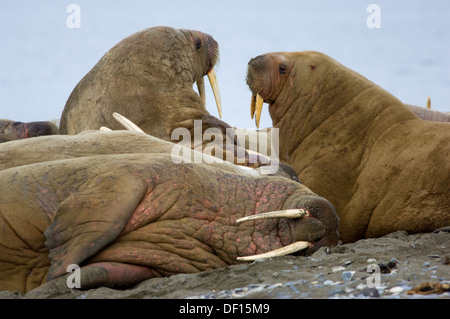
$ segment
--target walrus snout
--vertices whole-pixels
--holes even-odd
[[[246,82],[252,93],[251,108],[251,118],[255,117],[256,126],[259,128],[260,116],[261,116],[262,108],[264,102],[271,103],[270,90],[271,86],[270,84],[271,80],[271,76],[265,71],[270,69],[269,65],[272,59],[266,54],[264,55],[259,55],[251,59],[248,63]]]
[[[319,196],[306,199],[306,202],[310,216],[296,221],[294,238],[299,241],[304,240],[314,244],[304,250],[303,255],[310,255],[321,247],[326,246],[333,246],[338,244],[340,238],[338,229],[339,227],[340,219],[333,205],[329,201]]]

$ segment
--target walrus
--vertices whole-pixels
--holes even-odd
[[[233,136],[227,135],[227,128],[232,129],[228,124],[213,116],[206,110],[205,99],[204,76],[208,76],[216,101],[220,118],[222,110],[219,90],[214,67],[219,58],[219,47],[213,37],[204,32],[160,26],[146,29],[131,35],[121,41],[108,51],[88,73],[79,82],[69,97],[62,113],[59,134],[76,134],[86,130],[98,130],[102,125],[114,130],[122,127],[113,119],[112,114],[116,112],[124,116],[140,127],[146,133],[165,140],[178,140],[179,136],[171,136],[174,129],[182,127],[189,129],[193,140],[195,120],[200,120],[202,133],[209,128],[215,128],[221,130],[226,145],[226,136],[235,143]],[[198,87],[198,95],[193,88],[195,82]],[[236,142],[236,148],[240,147]]]
[[[252,92],[251,115],[255,115],[258,123],[264,101],[269,104],[269,111],[274,127],[279,129],[280,141],[279,159],[289,164],[294,168],[302,182],[314,192],[331,201],[341,219],[339,230],[343,242],[352,242],[363,238],[378,237],[401,229],[410,233],[427,232],[450,225],[450,124],[421,120],[396,98],[358,73],[342,65],[323,53],[313,51],[269,53],[252,58],[248,63],[247,84]]]
[[[80,289],[88,289],[102,286],[116,288],[130,287],[146,279],[183,273],[194,273],[263,258],[292,253],[309,255],[321,247],[338,244],[338,217],[329,201],[313,193],[305,186],[282,176],[260,175],[257,170],[227,162],[210,164],[176,163],[171,153],[172,143],[141,133],[116,130],[111,132],[87,131],[77,135],[59,135],[39,137],[0,145],[0,183],[5,186],[0,194],[0,290],[16,290],[23,293],[69,275],[74,266],[80,266]],[[30,158],[22,154],[33,154]]]
[[[27,123],[16,121],[4,119],[0,119],[0,143],[6,142],[19,139],[41,136],[46,135],[53,135],[58,134],[58,128],[53,122],[47,121],[43,121],[27,122]]]

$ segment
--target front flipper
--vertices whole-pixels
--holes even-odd
[[[45,244],[50,250],[49,256],[51,263],[47,277],[47,282],[64,274],[66,274],[68,264],[79,264],[94,255],[118,237],[129,218],[145,195],[147,190],[145,183],[141,178],[132,175],[125,169],[114,172],[105,173],[89,179],[74,193],[61,203],[56,212],[54,220],[44,233],[47,239]]]
[[[159,276],[149,268],[137,265],[109,262],[102,262],[100,263],[95,263],[84,266],[80,270],[80,287],[78,288],[85,290],[100,287],[106,287],[118,289],[123,288],[127,288],[137,284],[147,279]]]

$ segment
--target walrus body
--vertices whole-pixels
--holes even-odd
[[[310,253],[324,245],[335,245],[338,240],[338,218],[331,204],[301,184],[280,176],[262,176],[255,170],[226,163],[209,164],[175,163],[168,147],[170,143],[142,134],[119,131],[115,132],[92,132],[71,136],[51,136],[6,143],[0,146],[0,154],[6,157],[0,169],[0,184],[4,186],[0,195],[0,290],[14,290],[25,292],[66,274],[76,265],[81,266],[80,283],[82,289],[101,286],[116,287],[128,287],[148,278],[183,273],[192,273],[238,263],[237,257],[268,252],[300,240],[310,242],[304,252]],[[298,208],[308,212],[308,218],[285,219],[268,219],[237,224],[237,218],[269,211]],[[32,151],[36,142],[42,151],[33,158],[20,157],[27,148]],[[150,147],[154,150],[136,154],[130,150],[131,144],[137,149]],[[112,148],[114,138],[125,145],[122,150]]]
[[[302,182],[312,190],[331,201],[341,219],[340,234],[343,241],[349,242],[368,237],[378,237],[397,230],[405,230],[409,232],[429,232],[450,224],[450,124],[426,121],[419,119],[397,99],[381,88],[360,75],[319,52],[307,51],[292,53],[272,53],[256,57],[249,62],[247,82],[256,99],[269,103],[269,110],[274,126],[280,130],[280,159],[293,166]]]

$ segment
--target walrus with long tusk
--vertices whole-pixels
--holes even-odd
[[[209,77],[220,117],[222,112],[219,92],[214,68],[219,56],[218,44],[210,35],[197,31],[160,26],[146,29],[136,33],[122,40],[106,53],[86,76],[80,81],[71,94],[62,113],[59,134],[75,134],[92,129],[96,130],[103,126],[113,129],[121,129],[120,125],[113,119],[112,114],[116,111],[132,121],[148,134],[170,141],[173,129],[183,127],[193,130],[194,120],[202,120],[202,129],[205,130],[210,127],[215,127],[224,132],[229,126],[207,112],[205,105],[204,75]],[[193,83],[197,83],[199,95],[193,90]]]
[[[324,54],[312,51],[288,53],[284,52],[264,54],[251,59],[248,65],[247,82],[252,92],[251,116],[255,115],[258,123],[263,103],[269,103],[269,111],[275,128],[279,128],[280,142],[280,160],[288,163],[296,170],[301,181],[314,192],[326,198],[334,205],[341,220],[339,231],[344,242],[351,242],[362,238],[382,236],[394,231],[403,230],[410,232],[428,232],[450,225],[450,123],[441,123],[421,120],[401,102],[382,88]]]
[[[194,164],[174,161],[172,152],[173,144],[143,133],[116,130],[111,132],[91,131],[76,135],[54,135],[0,144],[0,183],[5,186],[0,195],[0,290],[18,291],[24,293],[44,284],[67,287],[67,275],[75,265],[80,267],[78,288],[87,289],[103,286],[117,288],[127,288],[149,278],[204,271],[243,262],[295,253],[309,255],[324,246],[336,245],[339,239],[337,229],[339,220],[332,205],[325,199],[313,193],[305,186],[286,177],[260,174],[259,170],[232,164],[225,161]],[[134,123],[116,114],[118,121],[134,131],[139,131]],[[189,147],[188,152],[197,153]]]

